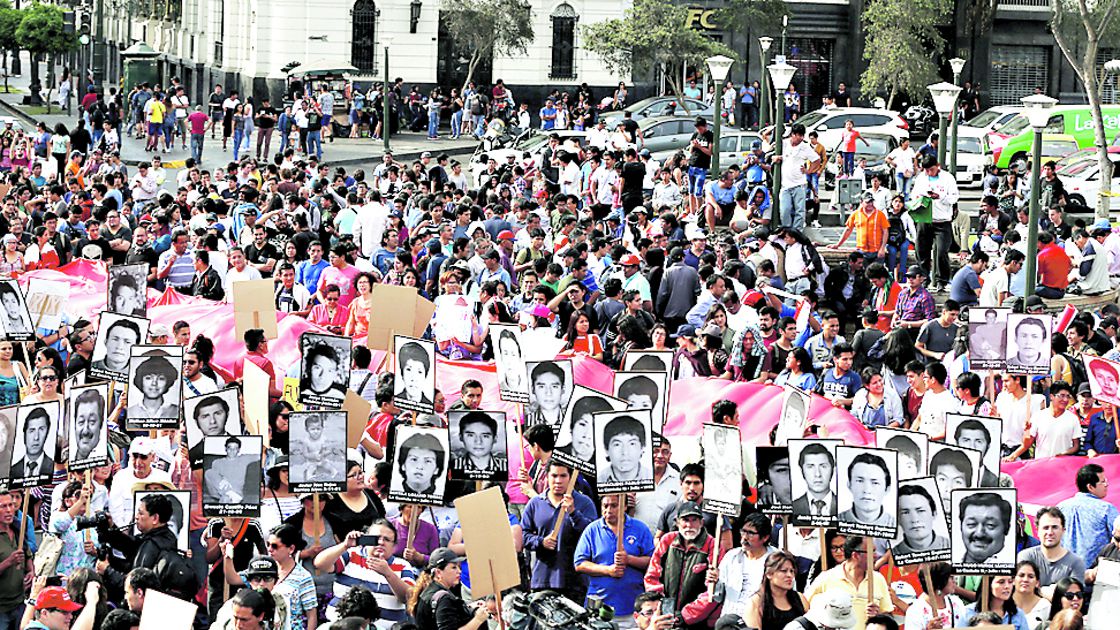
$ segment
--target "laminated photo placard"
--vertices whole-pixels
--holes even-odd
[[[953,445],[981,452],[979,478],[976,484],[981,487],[998,487],[1001,464],[1001,453],[1002,419],[998,418],[960,414],[946,414],[946,442]]]
[[[616,372],[613,381],[615,397],[621,400],[627,401],[629,409],[648,409],[652,411],[654,435],[661,436],[666,414],[669,386],[669,376],[667,372],[651,372]]]
[[[128,404],[126,411],[126,429],[139,431],[144,430],[179,429],[181,420],[181,401],[183,393],[183,346],[136,345],[130,349]]]
[[[25,298],[24,294],[16,280],[0,280],[0,331],[4,339],[11,341],[29,341],[35,339],[35,328]]]
[[[836,460],[840,478],[837,483],[838,530],[846,535],[865,536],[892,539],[897,535],[897,518],[896,489],[898,481],[897,453],[888,449],[842,446],[836,448]]]
[[[593,414],[596,442],[596,489],[599,494],[652,491],[654,487],[652,431],[653,419],[651,409],[628,409],[620,412],[605,412]]]
[[[106,310],[122,314],[143,318],[147,317],[147,278],[150,266],[146,264],[136,264],[134,265],[112,265],[107,268],[107,295]]]
[[[329,409],[339,409],[344,399],[349,384],[351,340],[345,337],[313,333],[303,333],[300,337],[299,344],[301,352],[299,398],[301,403]]]
[[[56,401],[18,406],[16,416],[17,426],[12,455],[12,462],[9,474],[9,488],[13,490],[41,486],[50,483],[54,473],[54,461],[52,457],[56,450],[56,442],[62,417],[61,401]]]
[[[734,518],[738,517],[741,509],[743,480],[743,464],[741,438],[738,426],[705,423],[703,427],[701,442],[704,454],[705,468],[705,479],[703,499],[703,507],[705,511],[723,515]]]
[[[235,387],[229,387],[218,391],[184,399],[184,423],[191,466],[196,468],[202,464],[204,455],[204,440],[208,438],[244,434],[240,413],[239,390]]]
[[[1016,519],[1017,491],[1012,488],[972,489],[954,489],[951,494],[952,510],[950,524],[952,565],[955,573],[974,575],[1010,575],[1014,570],[1016,559]]]
[[[428,505],[443,505],[450,452],[448,430],[444,428],[403,425],[397,427],[391,462],[392,467],[388,499],[395,502]]]
[[[928,435],[922,432],[881,426],[875,429],[876,447],[895,451],[898,455],[898,472],[900,481],[926,476],[927,456],[930,441]]]
[[[1006,371],[1010,374],[1044,375],[1050,373],[1052,315],[1013,313],[1008,315],[1006,338]]]
[[[947,519],[943,512],[943,506],[935,479],[927,476],[900,481],[898,488],[898,534],[890,543],[895,564],[900,566],[950,560],[951,553]]]
[[[69,416],[68,456],[67,467],[71,472],[91,469],[108,464],[110,457],[108,437],[107,415],[110,403],[107,383],[101,382],[72,389],[67,392],[67,400]]]
[[[131,349],[147,340],[151,320],[105,311],[100,314],[98,332],[91,358],[91,363],[88,370],[90,378],[98,380],[110,380],[120,383],[127,383],[131,359]]]
[[[525,425],[546,424],[553,428],[554,434],[558,435],[574,390],[574,380],[571,360],[526,361],[526,367],[529,385],[529,404],[525,411]]]
[[[792,491],[790,475],[790,459],[788,446],[757,446],[755,450],[755,462],[757,474],[758,499],[757,506],[765,515],[792,515]]]
[[[490,325],[490,341],[494,351],[494,357],[497,371],[500,400],[526,404],[529,400],[529,383],[525,365],[520,327],[516,325]]]
[[[317,492],[321,493],[344,492],[346,488],[346,440],[347,412],[343,410],[318,410],[312,411],[291,412],[289,416],[289,484],[294,493]]]
[[[457,410],[448,412],[449,440],[451,451],[451,479],[506,482],[509,477],[508,453],[510,432],[505,411]]]
[[[260,516],[263,442],[262,437],[245,435],[208,437],[203,440],[204,455],[202,468],[203,480],[203,514],[209,517],[256,517]]]
[[[793,522],[796,526],[819,527],[835,527],[837,522],[837,512],[836,447],[842,444],[842,440],[815,438],[789,440],[788,444],[790,463],[791,490],[793,498],[792,508]]]
[[[401,409],[426,413],[434,413],[436,359],[435,358],[435,342],[399,335],[394,335],[395,373],[394,383],[395,387],[394,402]]]
[[[581,385],[575,385],[570,404],[566,411],[566,419],[560,428],[556,440],[557,445],[551,456],[559,462],[565,464],[593,478],[596,473],[595,453],[597,449],[597,443],[595,439],[594,414],[604,412],[625,410],[630,405],[626,402]]]
[[[1007,361],[1007,334],[1008,318],[1011,313],[1010,308],[974,307],[969,310],[969,357],[971,369],[976,370],[982,369],[1001,370],[1005,368]]]

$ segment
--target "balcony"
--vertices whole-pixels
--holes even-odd
[[[998,9],[1008,11],[1022,11],[1049,12],[1050,6],[1050,0],[998,0]]]

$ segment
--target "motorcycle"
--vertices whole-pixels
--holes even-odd
[[[911,139],[917,141],[921,142],[937,129],[937,120],[938,116],[935,110],[922,103],[907,106],[903,111],[902,116],[909,126]]]

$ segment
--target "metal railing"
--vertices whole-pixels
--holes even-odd
[[[1038,11],[1049,10],[1050,6],[1050,0],[999,0],[998,8],[1017,10],[1034,10]]]

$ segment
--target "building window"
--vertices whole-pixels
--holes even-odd
[[[562,3],[551,13],[552,29],[552,40],[550,78],[570,79],[575,77],[575,40],[578,17],[574,9],[568,3]]]
[[[371,73],[375,71],[376,51],[376,25],[378,12],[373,0],[357,0],[353,6],[352,15],[352,40],[351,63],[362,72]]]

